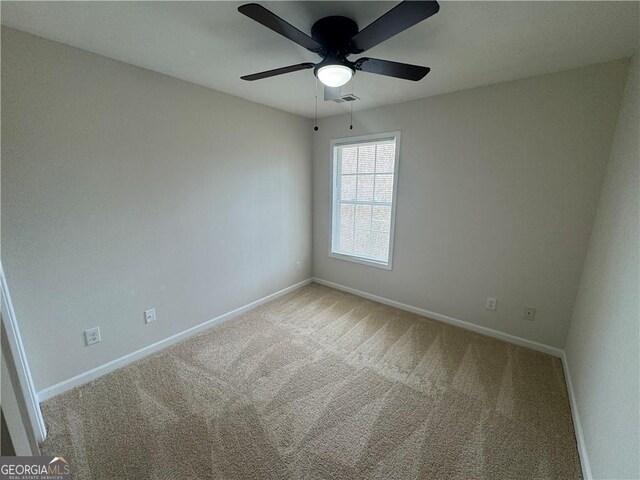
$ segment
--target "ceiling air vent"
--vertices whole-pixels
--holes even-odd
[[[360,99],[358,97],[352,94],[347,94],[333,99],[334,102],[339,103],[352,102]]]

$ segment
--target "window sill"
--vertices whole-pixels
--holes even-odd
[[[391,259],[387,265],[387,263],[378,262],[374,260],[369,260],[365,258],[332,252],[330,252],[329,257],[333,258],[363,265],[370,266],[386,270],[392,270]]]

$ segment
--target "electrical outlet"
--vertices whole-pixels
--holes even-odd
[[[99,327],[95,327],[84,331],[85,335],[86,345],[88,346],[101,342],[101,338],[100,331]]]
[[[487,297],[486,302],[486,306],[485,308],[489,310],[496,310],[497,302],[497,300],[496,299],[491,297]]]
[[[523,316],[522,318],[527,320],[532,321],[535,319],[535,315],[536,309],[532,307],[523,307]]]
[[[296,271],[300,271],[301,269],[301,263],[299,260],[295,262],[295,265]]]
[[[156,314],[155,309],[145,310],[144,315],[145,323],[148,324],[156,321]]]

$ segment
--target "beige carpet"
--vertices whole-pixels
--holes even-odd
[[[448,479],[565,479],[582,478],[561,364],[556,358],[423,318],[318,285],[312,284],[235,319],[42,404],[50,435],[41,448],[45,454],[66,456],[77,479]]]

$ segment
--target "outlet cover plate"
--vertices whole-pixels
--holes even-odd
[[[99,327],[95,327],[84,331],[86,344],[88,346],[101,342],[101,336]]]
[[[536,309],[532,307],[523,307],[523,319],[531,321],[535,320],[535,315]]]
[[[486,303],[486,307],[485,308],[489,310],[496,310],[497,302],[496,298],[488,297],[487,298]]]

